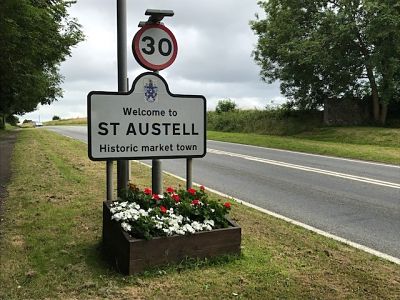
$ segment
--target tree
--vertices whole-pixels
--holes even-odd
[[[235,110],[237,106],[235,102],[230,99],[227,99],[223,100],[219,100],[216,107],[216,112],[218,113],[227,112]]]
[[[11,125],[13,126],[17,126],[19,122],[19,118],[13,115],[9,115],[6,119],[6,122]]]
[[[60,120],[60,117],[56,115],[55,114],[52,118],[52,120]]]
[[[281,91],[293,103],[302,108],[314,108],[320,106],[326,98],[337,98],[352,97],[360,99],[372,98],[374,120],[381,123],[385,122],[389,103],[400,100],[400,2],[396,0],[380,1],[376,0],[270,0],[259,3],[266,13],[266,19],[259,18],[251,22],[252,29],[258,36],[258,43],[254,52],[254,59],[261,66],[261,78],[268,82],[281,80]]]
[[[4,118],[13,114],[22,114],[35,110],[38,104],[49,104],[63,95],[60,86],[62,78],[59,72],[59,65],[65,58],[71,54],[71,47],[83,40],[83,35],[76,20],[69,17],[67,10],[75,1],[53,0],[1,0],[0,5],[0,60],[0,117]]]

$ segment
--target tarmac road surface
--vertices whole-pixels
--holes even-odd
[[[209,140],[207,144],[208,151],[204,159],[193,159],[193,181],[226,194],[330,233],[395,257],[400,258],[400,166],[345,159],[258,147],[213,141]],[[59,126],[46,128],[82,141],[87,142],[87,128],[82,126]],[[162,169],[185,178],[185,159],[167,159],[162,161]]]

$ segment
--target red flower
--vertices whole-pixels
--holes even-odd
[[[230,209],[231,207],[231,203],[229,202],[225,202],[224,205],[226,208]]]
[[[201,191],[205,191],[205,187],[202,185],[201,184],[200,189]]]
[[[196,194],[196,190],[192,188],[190,188],[187,190],[191,195],[195,195]]]
[[[197,199],[196,199],[192,201],[192,204],[196,206],[199,205],[200,201]]]
[[[160,212],[164,214],[168,211],[167,210],[166,207],[162,206],[160,206]]]
[[[169,187],[166,189],[167,193],[171,193],[170,194],[174,193],[175,190],[173,189],[175,188]]]
[[[144,192],[146,195],[151,195],[152,193],[152,189],[148,188],[146,188],[145,187]]]
[[[153,193],[152,198],[157,201],[158,200],[160,200],[160,198],[158,194],[154,194]]]
[[[180,196],[177,194],[173,194],[175,195],[172,195],[173,200],[177,203],[180,202]]]

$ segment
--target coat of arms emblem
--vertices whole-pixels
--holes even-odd
[[[144,85],[144,91],[145,99],[146,101],[151,103],[156,101],[158,88],[153,82],[152,80],[148,80],[150,81]]]

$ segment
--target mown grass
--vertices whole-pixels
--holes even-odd
[[[315,129],[313,131],[285,137],[269,135],[208,131],[208,139],[229,142],[281,149],[310,153],[357,159],[394,164],[400,165],[400,129],[392,128],[362,127],[331,127]]]
[[[238,204],[233,204],[232,217],[241,225],[243,232],[243,243],[242,256],[238,258],[227,257],[209,261],[187,261],[177,265],[150,271],[140,275],[125,277],[115,272],[103,259],[101,253],[101,202],[105,195],[105,163],[93,163],[87,159],[86,145],[44,130],[24,130],[19,135],[13,159],[13,177],[8,188],[9,196],[5,204],[4,220],[0,226],[0,299],[171,299],[311,299],[400,299],[400,266],[387,262],[343,244],[336,242]],[[151,178],[148,168],[142,165],[133,164],[133,181],[140,186],[148,186]],[[164,176],[164,186],[177,186],[182,183],[173,178]]]
[[[4,128],[0,128],[0,137],[5,134],[6,134],[10,131],[17,129],[18,127],[11,125],[7,123],[6,123]]]
[[[65,125],[86,125],[87,123],[87,119],[85,118],[72,118],[70,119],[65,119],[48,121],[43,123],[43,124],[48,126]]]
[[[318,154],[372,161],[393,164],[400,164],[400,128],[369,127],[365,126],[351,127],[322,127],[321,118],[321,112],[291,112],[277,111],[261,111],[253,110],[245,111],[241,110],[222,114],[218,114],[214,112],[208,112],[208,132],[208,139],[237,143]],[[80,118],[46,122],[45,125],[86,125],[86,118]]]
[[[295,135],[294,137],[302,139],[325,142],[330,142],[343,144],[364,145],[370,145],[384,147],[400,148],[400,128],[367,127],[324,127],[322,128],[317,128],[310,131]]]

